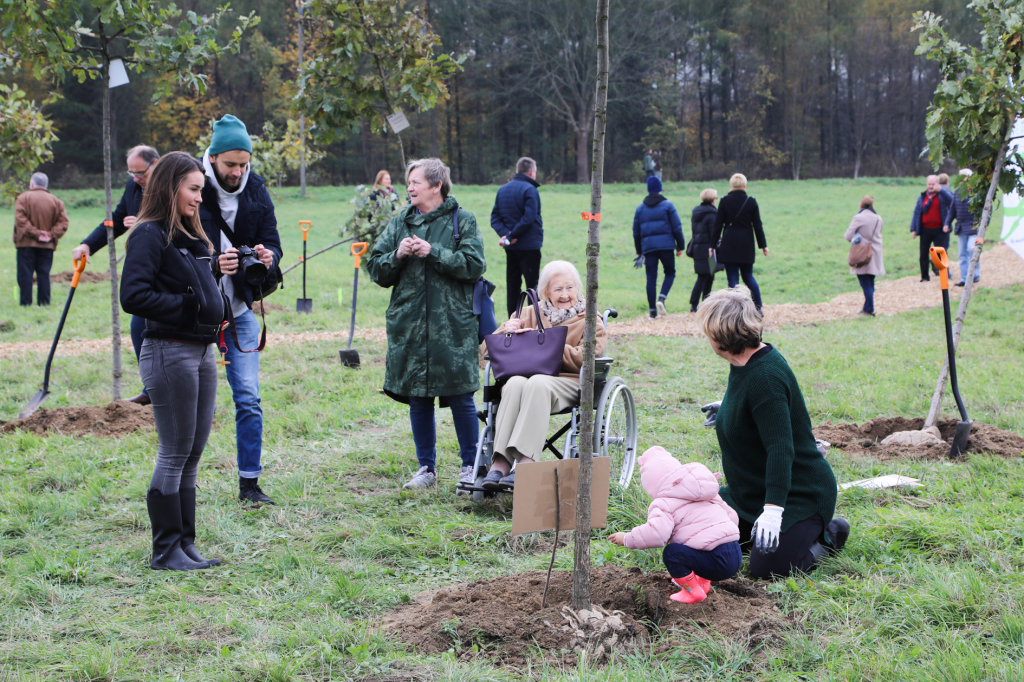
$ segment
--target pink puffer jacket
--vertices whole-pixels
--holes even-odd
[[[648,522],[625,534],[624,545],[632,550],[662,547],[670,543],[681,543],[693,549],[707,551],[726,543],[739,540],[738,515],[719,495],[719,483],[708,468],[698,463],[682,464],[663,448],[656,446],[647,451],[639,458],[642,486],[653,499],[648,509]]]

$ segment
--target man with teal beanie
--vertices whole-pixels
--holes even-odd
[[[259,389],[259,356],[260,326],[252,310],[254,301],[260,298],[261,283],[250,283],[239,268],[238,247],[250,247],[268,270],[266,278],[272,281],[280,278],[279,262],[283,256],[273,203],[261,177],[250,171],[252,144],[244,123],[232,115],[226,115],[213,124],[213,137],[203,159],[207,182],[203,190],[200,217],[204,231],[215,247],[215,267],[222,276],[219,284],[230,302],[237,338],[237,346],[232,334],[226,334],[226,372],[236,410],[236,442],[239,479],[239,499],[244,502],[274,504],[257,483],[262,471],[261,461],[263,418]]]

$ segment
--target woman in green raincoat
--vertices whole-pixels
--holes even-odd
[[[451,408],[462,460],[461,479],[472,485],[475,477],[473,467],[479,431],[474,394],[479,387],[478,346],[478,319],[473,313],[473,286],[486,270],[482,241],[474,215],[459,207],[455,198],[449,195],[451,187],[450,170],[437,158],[411,161],[406,174],[410,203],[392,220],[371,251],[366,268],[371,279],[380,286],[393,288],[386,318],[388,344],[384,390],[387,395],[410,406],[410,420],[420,468],[404,488],[425,488],[436,484],[436,428],[434,416],[435,397]],[[453,231],[456,209],[461,242],[455,243]]]

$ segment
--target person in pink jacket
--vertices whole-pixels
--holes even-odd
[[[682,590],[670,598],[685,603],[696,603],[704,600],[710,590],[710,582],[731,578],[737,573],[742,563],[737,513],[720,497],[718,479],[707,467],[698,463],[682,464],[663,448],[655,445],[639,458],[642,486],[653,499],[648,509],[648,522],[627,533],[619,532],[608,537],[611,542],[632,549],[664,547],[663,560],[673,580]]]

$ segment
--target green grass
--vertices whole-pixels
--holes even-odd
[[[117,439],[45,437],[20,432],[0,438],[0,680],[319,680],[372,679],[503,680],[1017,680],[1024,677],[1024,461],[973,456],[967,463],[874,461],[831,452],[830,459],[841,481],[894,472],[921,478],[927,487],[913,492],[853,491],[840,495],[838,511],[855,527],[846,551],[805,578],[766,584],[796,625],[766,651],[710,634],[665,653],[639,652],[602,669],[561,670],[538,663],[529,671],[495,669],[485,661],[418,655],[374,628],[381,614],[424,589],[546,566],[547,558],[534,553],[535,536],[511,537],[509,512],[452,498],[458,463],[450,414],[439,411],[440,488],[424,494],[398,490],[416,466],[406,409],[378,394],[383,377],[383,345],[361,341],[362,371],[340,369],[335,342],[272,346],[262,357],[265,487],[282,505],[244,512],[235,501],[233,410],[225,381],[219,387],[215,428],[200,468],[200,546],[227,565],[187,576],[148,571],[149,531],[144,500],[156,445],[154,432]],[[815,423],[925,414],[943,352],[942,311],[933,309],[874,319],[837,321],[768,335],[794,368]],[[773,253],[759,271],[767,302],[820,301],[856,286],[846,272],[841,232],[860,194],[873,193],[889,226],[886,266],[914,271],[917,257],[902,225],[917,184],[823,182],[758,184],[752,188],[764,208]],[[700,339],[617,338],[609,350],[637,397],[642,449],[659,443],[686,460],[720,466],[715,434],[701,427],[700,404],[722,395],[728,368]],[[958,362],[961,390],[973,418],[1024,434],[1024,345],[1019,308],[1024,286],[979,291],[972,303]],[[606,195],[602,301],[638,315],[644,311],[641,275],[630,268],[629,219],[641,194],[613,186]],[[349,310],[337,304],[337,286],[350,286],[351,259],[338,254],[311,261],[316,311],[310,318],[275,312],[272,330],[344,329]],[[103,403],[109,398],[109,357],[99,353],[56,358],[48,407]],[[550,257],[579,258],[584,225],[572,212],[586,208],[584,188],[556,187],[543,191]],[[317,245],[329,243],[348,211],[345,191],[314,188],[303,205],[289,188],[278,193],[282,224],[310,216]],[[0,359],[0,415],[13,416],[38,387],[44,355]],[[18,329],[0,336],[0,342],[50,337],[64,295],[58,286],[50,310],[19,310],[11,295],[0,301],[0,320],[13,319]],[[106,284],[86,284],[79,293],[66,332],[71,338],[100,337],[108,320]],[[644,518],[647,501],[636,476],[630,489],[613,494],[609,531],[626,530]],[[599,533],[593,547],[594,561],[661,570],[657,552],[633,552],[607,544]],[[367,285],[359,324],[380,327],[386,293]],[[471,211],[486,216],[494,188],[458,188]],[[94,208],[73,210],[72,236],[84,234],[99,213]],[[126,353],[127,392],[139,386],[133,357]],[[0,253],[0,265],[13,285],[13,249]],[[293,277],[274,301],[291,309]],[[286,263],[296,255],[298,227],[286,239]],[[557,554],[559,568],[571,567],[572,550]],[[502,281],[500,256],[490,277]]]

